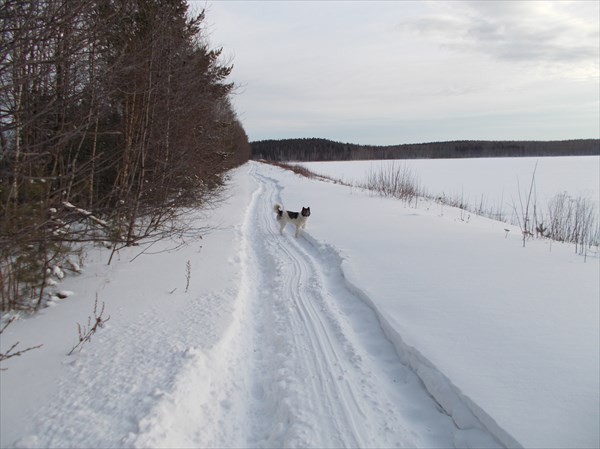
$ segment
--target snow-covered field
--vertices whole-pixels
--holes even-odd
[[[423,201],[414,209],[397,200],[377,198],[349,187],[307,179],[268,165],[251,162],[233,172],[228,198],[210,217],[197,219],[218,229],[174,252],[165,241],[133,260],[143,247],[127,249],[108,267],[106,250],[91,249],[82,275],[68,277],[58,286],[75,294],[32,317],[16,321],[1,335],[1,351],[18,341],[21,348],[43,343],[43,347],[4,362],[0,377],[0,446],[5,447],[346,447],[599,447],[599,258],[575,256],[573,246],[532,239],[523,249],[518,229],[477,216],[464,221],[460,211]],[[65,355],[77,341],[76,323],[85,323],[92,311],[96,293],[111,318],[75,356]],[[290,225],[281,236],[272,211],[276,201],[293,210],[310,205],[312,214],[305,233],[296,240]],[[187,261],[191,266],[189,291],[185,293]]]
[[[471,206],[478,207],[482,202],[490,209],[501,210],[508,219],[514,211],[514,205],[519,209],[519,194],[525,199],[530,187],[532,178],[535,170],[535,192],[538,206],[545,209],[550,199],[556,195],[566,192],[572,197],[590,198],[598,207],[600,200],[600,156],[573,157],[446,159],[388,161],[305,162],[299,164],[318,174],[338,179],[350,184],[359,184],[364,182],[370,171],[377,171],[392,164],[405,168],[416,177],[421,187],[431,196],[445,196],[454,199],[462,199]]]

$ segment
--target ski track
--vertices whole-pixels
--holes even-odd
[[[345,283],[339,255],[331,248],[301,236],[295,239],[291,224],[280,235],[272,204],[281,203],[281,188],[276,181],[257,173],[255,164],[249,169],[257,184],[239,232],[242,273],[238,287],[191,301],[178,311],[167,313],[155,304],[122,333],[101,332],[95,344],[68,366],[66,378],[60,382],[55,399],[32,418],[37,432],[14,443],[18,447],[452,447],[461,431],[428,393],[416,374],[402,362],[391,342],[387,339],[374,311]],[[196,324],[227,319],[226,333],[219,336],[216,328]],[[235,301],[221,301],[227,295],[236,297]]]
[[[245,227],[248,246],[246,266],[253,270],[247,277],[253,281],[248,289],[254,336],[253,359],[249,368],[251,382],[248,387],[252,394],[248,409],[253,425],[247,445],[265,447],[447,447],[451,445],[456,428],[449,417],[441,412],[434,400],[430,397],[414,373],[400,362],[393,346],[386,338],[373,311],[345,286],[338,255],[327,247],[316,248],[305,238],[294,239],[291,225],[280,235],[272,212],[273,204],[281,203],[279,187],[275,181],[254,172],[259,185],[255,204],[251,207]]]

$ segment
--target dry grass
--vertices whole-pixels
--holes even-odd
[[[317,174],[311,171],[305,167],[298,165],[290,164],[278,161],[261,160],[260,162],[275,166],[283,169],[291,171],[301,176],[305,177],[309,179],[326,181],[331,182],[337,184],[341,184],[351,186],[353,186],[340,180],[323,175]]]

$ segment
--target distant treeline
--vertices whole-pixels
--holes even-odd
[[[402,159],[459,158],[547,156],[567,156],[600,155],[600,140],[596,139],[569,140],[559,141],[461,141],[439,142],[385,146],[361,145],[337,142],[325,139],[313,138],[300,138],[296,139],[268,140],[251,142],[253,160],[263,159],[278,161],[318,161],[351,160]]]

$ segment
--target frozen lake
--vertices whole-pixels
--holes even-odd
[[[400,167],[405,166],[417,179],[421,188],[431,196],[445,196],[451,198],[461,198],[469,205],[475,207],[483,201],[488,207],[497,209],[499,205],[506,215],[510,216],[513,210],[513,204],[519,205],[519,189],[523,198],[527,195],[535,168],[535,190],[538,206],[545,209],[550,199],[560,193],[566,192],[572,197],[585,197],[595,202],[597,211],[600,195],[600,156],[581,156],[574,157],[447,159],[320,162],[311,162],[299,163],[316,173],[324,175],[353,184],[359,184],[365,181],[368,173],[393,164]]]

